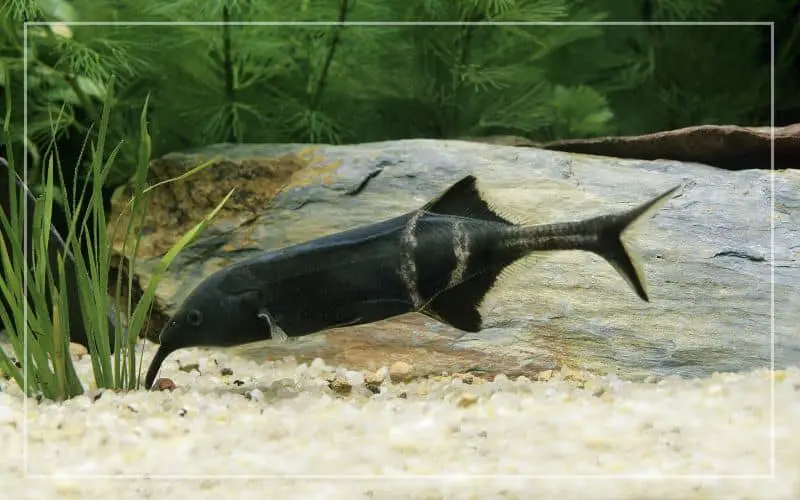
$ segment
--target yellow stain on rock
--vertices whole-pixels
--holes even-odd
[[[138,216],[134,221],[134,231],[144,231],[137,254],[137,259],[148,259],[162,256],[176,240],[209,213],[232,188],[237,189],[214,221],[214,225],[250,226],[240,242],[231,244],[231,249],[241,248],[255,228],[252,223],[271,205],[280,193],[315,184],[329,184],[335,181],[342,160],[329,161],[312,146],[295,152],[274,157],[247,158],[234,160],[221,159],[187,178],[160,186],[147,195],[148,210],[143,222]],[[170,155],[170,157],[152,160],[149,179],[151,185],[180,176],[208,159],[197,155]],[[131,216],[126,207],[132,196],[130,184],[118,189],[112,200],[109,234],[116,234],[111,246],[118,253],[122,252],[124,233]],[[133,245],[129,241],[124,253],[129,256]],[[116,233],[113,225],[119,219]]]

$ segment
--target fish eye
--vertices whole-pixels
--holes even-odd
[[[188,312],[186,316],[186,320],[189,325],[194,326],[198,326],[202,323],[203,317],[202,313],[198,310],[194,309]]]

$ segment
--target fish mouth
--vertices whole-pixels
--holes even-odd
[[[164,361],[172,352],[176,350],[175,348],[164,346],[162,343],[157,350],[154,357],[151,362],[146,375],[145,382],[145,386],[147,390],[151,389],[155,381],[155,379]]]

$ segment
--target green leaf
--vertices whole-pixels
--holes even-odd
[[[612,119],[613,115],[604,96],[591,88],[583,86],[571,88],[556,86],[553,93],[552,106],[557,117],[553,125],[554,137],[582,137],[596,135],[605,131],[607,123]]]

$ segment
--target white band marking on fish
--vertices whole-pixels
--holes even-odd
[[[406,225],[402,234],[401,243],[401,254],[400,275],[405,284],[415,309],[419,309],[424,304],[417,287],[417,276],[415,260],[415,249],[417,245],[417,241],[415,233],[418,220],[422,216],[423,211],[417,211],[409,220]]]
[[[448,288],[452,287],[460,283],[463,279],[470,253],[469,248],[469,235],[464,226],[462,221],[456,220],[453,226],[453,248],[456,259],[456,264],[451,274],[450,280]]]

